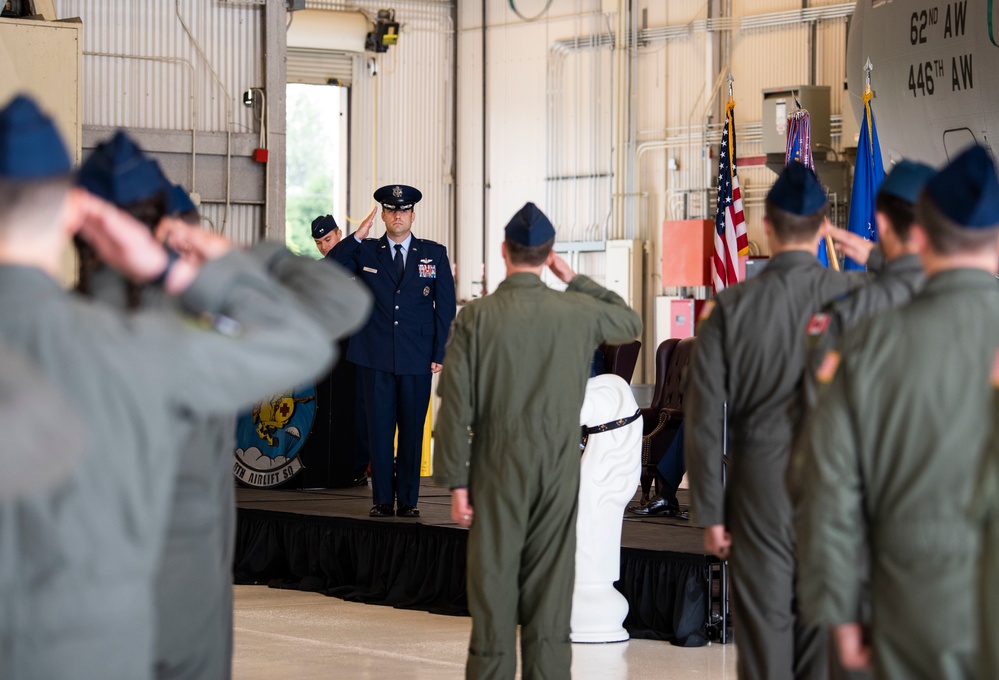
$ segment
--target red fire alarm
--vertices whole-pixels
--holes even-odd
[[[256,148],[253,153],[253,159],[257,162],[262,163],[266,163],[268,160],[268,150],[263,148]]]

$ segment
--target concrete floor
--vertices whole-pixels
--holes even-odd
[[[462,680],[471,620],[466,617],[454,617],[347,602],[318,594],[272,589],[261,586],[235,586],[234,680],[271,680],[275,678],[322,679]],[[735,680],[736,649],[733,644],[686,649],[655,641],[633,640],[625,643],[601,645],[573,645],[573,680],[625,680],[631,678],[666,680],[677,678]]]

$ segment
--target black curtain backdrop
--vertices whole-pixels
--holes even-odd
[[[467,615],[465,554],[467,531],[454,528],[395,522],[380,523],[348,518],[311,516],[239,508],[233,578],[236,584],[266,584],[272,587],[316,592],[350,601],[421,610],[448,615]],[[662,640],[683,646],[706,645],[708,562],[703,556],[625,548],[622,552],[621,579],[615,586],[627,599],[631,608],[624,624],[631,637]]]

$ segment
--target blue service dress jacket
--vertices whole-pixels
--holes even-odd
[[[445,247],[433,241],[412,237],[402,281],[396,279],[393,252],[385,235],[378,239],[366,239],[360,242],[352,236],[346,237],[326,255],[355,274],[373,293],[375,306],[368,323],[350,339],[347,359],[357,365],[399,375],[415,375],[430,374],[430,363],[443,363],[448,332],[456,314],[456,297],[453,276]]]

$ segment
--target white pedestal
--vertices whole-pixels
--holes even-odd
[[[642,423],[639,419],[623,427],[590,435],[581,462],[576,558],[576,576],[571,619],[571,638],[572,642],[601,643],[626,641],[630,638],[622,624],[629,610],[627,600],[612,585],[619,579],[622,518],[625,507],[633,497],[640,478]],[[634,415],[638,407],[628,384],[617,375],[602,375],[589,379],[580,423],[592,427]]]

